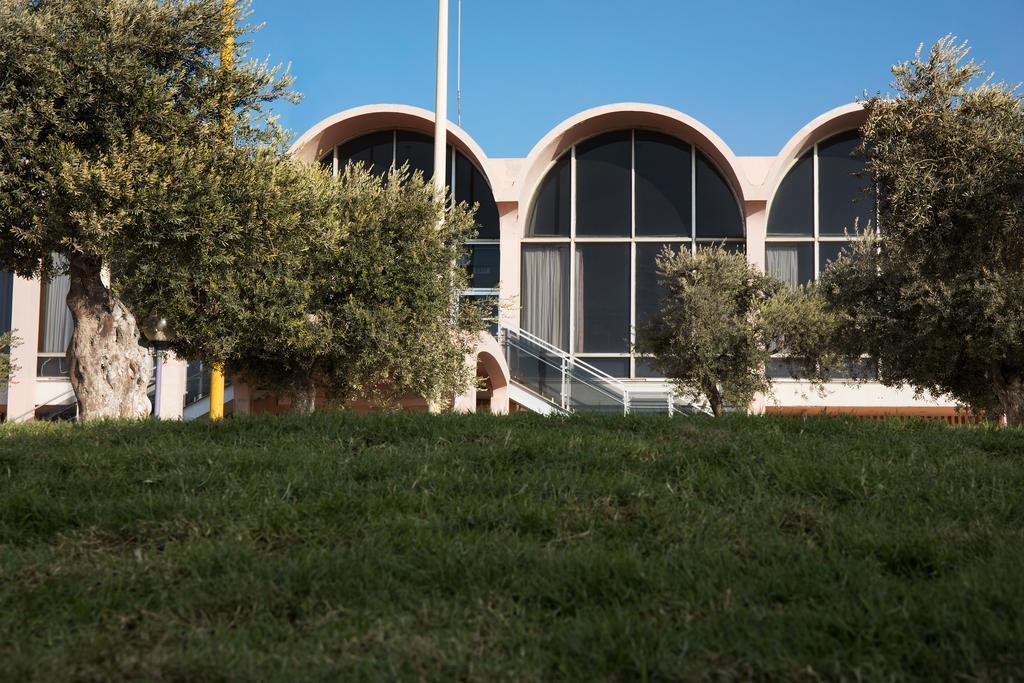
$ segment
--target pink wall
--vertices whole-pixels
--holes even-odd
[[[18,367],[8,388],[8,421],[33,421],[36,405],[37,384],[36,371],[40,313],[39,305],[41,294],[41,280],[15,277],[13,289],[12,327],[20,345],[12,350],[12,363]]]

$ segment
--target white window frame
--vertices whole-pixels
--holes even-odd
[[[813,144],[812,149],[813,170],[812,179],[813,236],[771,236],[766,233],[765,242],[765,262],[767,266],[767,257],[768,245],[774,243],[792,244],[797,243],[813,243],[814,269],[813,282],[817,283],[820,278],[822,270],[821,259],[821,245],[833,243],[854,244],[860,237],[845,235],[830,235],[822,236],[820,232],[820,196],[819,143],[851,131],[842,131],[832,134]],[[788,175],[806,152],[796,156],[789,165],[767,206],[766,215],[770,220],[772,206],[775,197]],[[804,381],[787,376],[771,380],[775,382],[800,382]],[[847,379],[831,379],[830,383],[855,383],[859,380]],[[772,354],[772,359],[788,359],[785,354]],[[877,221],[877,204],[876,206],[876,223]]]
[[[822,271],[821,254],[821,244],[838,243],[853,244],[860,238],[856,236],[838,235],[830,235],[822,236],[820,232],[820,183],[819,160],[819,143],[815,142],[811,148],[813,165],[812,182],[813,230],[812,236],[789,236],[779,235],[773,236],[766,233],[765,240],[765,264],[767,264],[768,245],[774,243],[813,243],[814,268],[812,281],[816,283],[819,279]],[[770,219],[774,199],[789,173],[805,154],[800,154],[795,157],[786,170],[767,207],[766,216]],[[826,140],[849,131],[842,131],[828,136]]]
[[[630,128],[631,156],[630,181],[631,187],[629,236],[577,236],[577,146],[591,138],[622,129],[605,131],[577,141],[554,159],[544,170],[532,201],[536,201],[536,193],[555,166],[568,154],[570,165],[570,228],[569,236],[532,236],[523,234],[522,245],[568,245],[569,285],[568,355],[581,360],[629,358],[629,380],[641,382],[664,383],[664,378],[637,378],[637,366],[649,357],[631,351],[612,353],[578,351],[576,341],[576,304],[577,298],[576,245],[603,243],[629,245],[630,258],[629,273],[630,302],[629,321],[629,344],[632,349],[636,341],[637,245],[647,243],[679,245],[686,245],[692,254],[696,254],[702,244],[741,244],[746,249],[748,237],[714,238],[697,238],[697,216],[696,157],[701,151],[694,143],[682,140],[690,148],[691,164],[691,223],[689,235],[641,236],[636,235],[636,132],[644,129]],[[746,232],[746,216],[732,186],[711,158],[704,155],[724,179],[734,199]],[[526,214],[526,229],[533,209],[532,202]]]

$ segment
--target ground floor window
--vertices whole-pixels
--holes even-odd
[[[646,322],[657,312],[663,292],[657,273],[657,257],[665,248],[673,251],[723,248],[735,253],[745,253],[745,243],[740,240],[674,240],[654,239],[623,241],[577,239],[526,243],[522,249],[521,308],[520,328],[615,377],[642,379],[660,379],[645,358],[632,353],[637,326]]]
[[[66,357],[67,350],[70,345],[74,329],[74,321],[70,310],[67,305],[67,297],[70,287],[70,277],[66,274],[58,275],[43,283],[40,304],[40,315],[39,338],[37,361],[37,377],[60,378],[68,377],[70,373]]]

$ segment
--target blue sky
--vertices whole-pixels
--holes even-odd
[[[563,119],[592,106],[623,101],[649,102],[677,108],[710,126],[740,155],[773,155],[808,120],[863,93],[888,90],[890,65],[911,57],[917,45],[953,33],[972,42],[975,56],[1007,82],[1024,82],[1024,0],[614,0],[463,0],[463,126],[491,157],[524,156],[543,135]],[[252,55],[291,65],[304,99],[300,105],[281,104],[276,108],[285,126],[299,134],[326,116],[353,106],[375,103],[403,103],[433,109],[436,3],[432,0],[252,0],[253,20],[267,23],[255,39]],[[454,29],[456,0],[450,0],[452,20],[451,120],[455,119]]]

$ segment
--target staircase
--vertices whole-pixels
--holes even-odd
[[[670,386],[642,384],[631,385],[616,378],[525,331],[502,328],[498,334],[510,372],[509,398],[532,411],[544,414],[565,414],[577,412],[611,413],[624,415],[645,413],[673,415],[683,413],[703,412],[694,406],[678,402]]]

